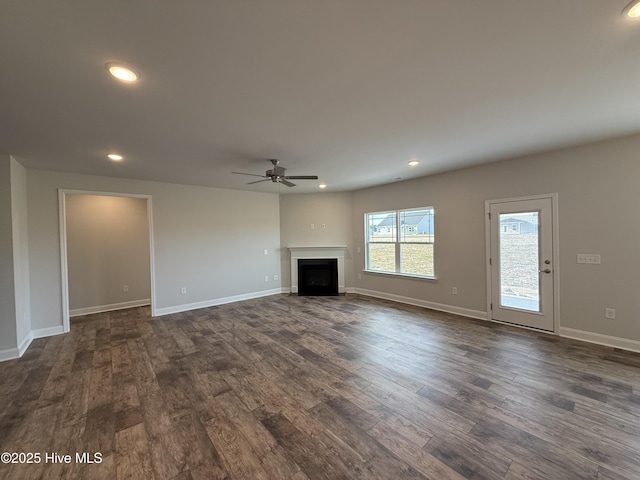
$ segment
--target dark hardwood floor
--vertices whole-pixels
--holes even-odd
[[[342,297],[303,297],[280,295],[151,319],[146,307],[76,318],[70,334],[35,340],[22,359],[1,363],[0,452],[41,453],[40,464],[0,464],[0,479],[87,478],[96,479],[410,479],[640,479],[640,355],[495,324],[353,295]],[[72,456],[70,464],[51,461],[52,453]],[[101,463],[80,463],[76,452],[96,461],[101,454]]]

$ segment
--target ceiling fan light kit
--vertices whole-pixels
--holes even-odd
[[[275,159],[270,159],[273,168],[266,171],[265,175],[260,175],[241,172],[232,172],[233,174],[248,175],[250,176],[261,177],[261,180],[257,180],[246,184],[249,185],[271,180],[274,183],[280,183],[289,187],[293,187],[296,185],[288,180],[317,180],[318,176],[313,175],[295,176],[289,176],[285,175],[286,168],[279,165],[279,160]]]

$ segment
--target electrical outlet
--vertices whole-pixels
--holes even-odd
[[[276,274],[274,275],[273,276],[274,281],[277,281],[279,278],[280,277]]]
[[[310,229],[312,230],[315,229],[315,224],[311,223],[310,225]]]
[[[326,224],[322,223],[321,226],[322,229],[325,229],[326,228]]]
[[[605,318],[610,319],[615,319],[616,317],[616,313],[615,309],[611,308],[605,308]]]
[[[123,288],[123,292],[125,293],[129,292],[129,287],[128,285],[124,285]]]
[[[187,293],[187,289],[186,287],[182,287],[180,291],[181,294],[184,295]]]
[[[453,295],[457,295],[458,293],[458,291],[457,287],[452,287],[451,292]]]
[[[267,282],[269,281],[269,276],[267,275],[264,276],[264,281]]]

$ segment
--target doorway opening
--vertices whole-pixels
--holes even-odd
[[[65,190],[59,189],[59,197],[63,331],[70,332],[70,317],[146,305],[151,305],[151,314],[155,316],[154,258],[153,249],[152,208],[151,196],[94,191]]]
[[[558,267],[559,259],[557,235],[557,194],[543,195],[486,201],[485,206],[486,217],[487,259],[487,305],[488,319],[535,329],[556,332],[559,318]]]

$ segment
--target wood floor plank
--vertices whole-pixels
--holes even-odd
[[[290,421],[281,414],[261,415],[261,421],[265,427],[285,450],[309,478],[313,480],[345,480],[353,478],[352,471],[328,448],[329,442],[321,442],[321,434],[311,437],[296,429]]]
[[[206,430],[216,450],[220,452],[226,470],[232,474],[234,478],[250,480],[268,480],[269,476],[261,464],[260,459],[254,452],[245,438],[235,428],[232,422],[227,418],[221,415],[218,415],[207,422]]]
[[[368,433],[401,459],[409,464],[428,478],[447,480],[463,480],[465,477],[426,451],[416,445],[382,422],[380,422],[368,429]]]
[[[286,454],[284,450],[266,429],[239,400],[233,393],[228,392],[217,396],[214,400],[218,414],[227,418],[244,438],[261,461],[262,466],[271,478],[288,478],[293,476],[301,469]]]
[[[312,409],[313,415],[326,426],[329,431],[339,438],[362,458],[366,465],[371,465],[370,476],[377,478],[418,478],[422,476],[409,464],[399,461],[397,457],[378,440],[367,433],[355,423],[351,421],[351,417],[337,411],[328,404],[323,402]]]
[[[147,442],[147,436],[143,424],[138,424],[126,429],[118,431],[115,435],[115,446],[116,478],[119,480],[129,480],[153,477],[153,471],[151,465],[151,459]]]

